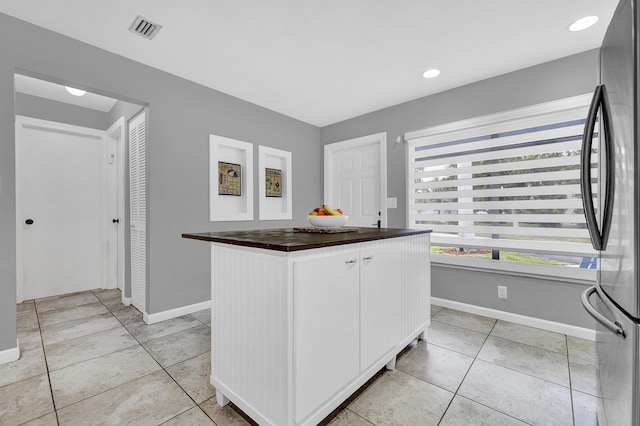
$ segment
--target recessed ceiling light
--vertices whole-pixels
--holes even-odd
[[[596,24],[599,18],[596,16],[586,16],[575,21],[569,26],[569,30],[574,32],[583,30],[588,28]]]
[[[65,85],[65,89],[72,95],[77,96],[82,96],[86,94],[86,91],[70,87],[66,86]]]
[[[437,77],[440,73],[440,70],[436,69],[429,69],[423,73],[423,77],[426,78],[433,78]]]

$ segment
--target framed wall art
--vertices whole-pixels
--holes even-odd
[[[224,195],[241,196],[242,191],[241,190],[241,165],[219,161],[218,164],[218,195]]]
[[[281,220],[292,219],[292,156],[290,152],[260,145],[258,149],[259,215],[260,220]]]
[[[253,220],[253,144],[233,139],[215,135],[209,135],[209,195],[210,221],[230,221]]]
[[[282,197],[282,170],[269,168],[265,168],[265,189],[266,197]]]

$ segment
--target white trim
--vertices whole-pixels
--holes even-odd
[[[567,335],[592,341],[596,340],[596,331],[591,329],[584,328],[562,323],[536,318],[508,312],[464,303],[435,297],[431,297],[432,304],[473,314],[480,315],[499,320],[507,321],[518,324]]]
[[[485,126],[489,124],[512,121],[517,121],[526,118],[530,118],[537,115],[549,113],[551,111],[578,109],[590,104],[593,95],[590,93],[548,102],[497,113],[457,121],[434,126],[424,129],[405,133],[404,138],[406,142],[416,139],[439,134]]]
[[[381,227],[387,228],[387,150],[386,146],[387,136],[386,132],[379,133],[328,144],[324,146],[324,192],[323,194],[324,202],[329,203],[333,203],[333,195],[331,191],[331,186],[328,181],[329,177],[333,176],[332,170],[333,164],[329,159],[332,152],[338,150],[350,149],[375,144],[379,144],[380,148],[380,197]]]
[[[122,294],[121,301],[125,306],[130,306],[131,304],[131,299],[130,297],[126,297],[123,295]]]
[[[580,270],[593,272],[593,279],[588,279],[577,277],[559,275],[563,272],[561,271],[554,275],[541,273],[534,268],[533,264],[529,264],[518,262],[508,262],[520,265],[531,265],[531,272],[525,272],[530,269],[523,268],[520,272],[515,268],[511,270],[504,268],[499,269],[487,267],[469,266],[462,264],[453,264],[441,262],[437,262],[431,261],[432,267],[447,268],[452,269],[465,270],[492,274],[543,280],[577,284],[587,286],[593,286],[595,283],[596,270]],[[559,266],[541,265],[551,268],[565,268]],[[575,270],[580,268],[566,268],[571,270]],[[490,261],[490,259],[480,259]]]
[[[117,142],[116,155],[117,172],[116,181],[117,214],[119,221],[117,231],[117,243],[116,247],[117,257],[117,279],[116,286],[124,295],[125,285],[125,230],[128,225],[126,220],[125,205],[126,207],[125,193],[125,174],[128,169],[125,165],[125,146],[127,145],[126,124],[125,116],[122,116],[111,125],[107,131],[107,137]],[[106,222],[109,223],[109,217]]]
[[[0,351],[0,365],[18,360],[20,357],[20,352],[18,339],[16,339],[16,347]]]
[[[144,322],[148,324],[152,324],[178,317],[203,310],[211,308],[211,300],[207,301],[172,309],[152,314],[143,313],[143,318]]]
[[[594,285],[596,278],[596,270],[575,267],[540,264],[512,261],[487,259],[450,255],[437,254],[431,253],[431,259],[433,264],[437,264],[438,266],[482,270],[493,273],[502,273],[544,278],[555,280],[562,280],[567,279],[572,280],[581,281],[589,285]]]

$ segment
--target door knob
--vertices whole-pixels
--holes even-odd
[[[112,222],[114,223],[118,223],[120,222],[119,218],[115,218],[117,219],[113,219]]]
[[[31,225],[35,222],[31,219],[28,219],[24,222],[28,225]]]

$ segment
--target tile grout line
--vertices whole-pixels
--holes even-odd
[[[136,345],[132,345],[125,348],[94,357],[60,368],[59,370],[88,361],[96,359],[102,356],[112,354],[124,350],[134,347]],[[54,411],[56,416],[56,420],[59,426],[58,409],[55,405],[55,399],[53,395],[49,368],[47,362],[47,373],[49,380],[52,395],[52,399],[54,403]],[[81,399],[73,403],[59,409],[63,409],[72,406],[88,399],[95,396],[105,393],[108,390],[105,390],[89,397]],[[99,297],[94,294],[93,290],[88,290],[107,310],[115,319],[119,322],[119,321],[113,314]],[[92,335],[100,332],[91,333],[87,335],[76,337],[80,338]],[[46,360],[46,353],[44,349],[44,342],[42,341],[43,345],[43,352],[45,352],[45,362]],[[145,377],[152,373],[147,374],[139,378]],[[42,332],[40,329],[41,339],[42,340]],[[102,330],[103,331],[107,331],[112,329]],[[82,305],[74,305],[77,306],[84,306]],[[128,331],[126,327],[122,326]],[[65,307],[60,309],[66,309]],[[44,312],[50,312],[49,310]],[[94,301],[90,303],[95,303]],[[71,340],[70,338],[66,340]],[[35,305],[35,299],[34,302]],[[84,317],[87,318],[89,317]],[[58,370],[53,370],[56,371]],[[120,385],[115,388],[120,386]]]
[[[192,407],[180,413],[163,423],[163,424],[196,407],[197,407],[215,424],[215,422],[200,406],[191,396],[160,363],[149,351],[137,337],[131,333],[123,322],[113,314],[113,312],[105,305],[103,301],[96,296],[107,309],[111,314],[127,331],[133,338],[137,343],[153,360],[161,368],[158,371],[162,370],[180,389],[195,405],[195,407]],[[190,317],[199,322],[203,325],[207,325],[195,317]],[[170,334],[166,336],[162,336],[158,338],[166,337],[185,330],[181,330]],[[180,361],[183,362],[192,359],[203,354],[199,354],[186,360]],[[146,343],[150,342],[158,339],[151,339],[145,342]],[[141,377],[144,377],[157,372],[157,371],[153,372]],[[122,384],[112,389],[118,388]],[[132,381],[140,379],[139,378],[132,380]]]
[[[470,371],[473,366],[476,362],[478,360],[485,362],[487,362],[483,360],[478,358],[478,356],[491,334],[497,324],[498,320],[496,319],[494,323],[491,327],[484,340],[482,344],[478,350],[475,356],[463,378],[454,393],[454,395],[443,414],[438,423],[439,426],[444,418],[452,403],[456,396],[459,396],[482,406],[525,424],[529,425],[531,424],[527,422],[495,408],[471,399],[470,399],[458,394],[459,391],[463,383]],[[475,331],[454,325],[453,324],[443,323],[449,325],[464,329],[466,330]],[[443,348],[463,355],[467,355],[447,348]],[[499,365],[497,366],[508,369],[512,371],[519,372]],[[434,345],[440,347],[442,346],[436,345]],[[438,386],[433,384],[431,385]],[[440,387],[441,389],[445,388]]]
[[[570,402],[572,418],[572,424],[575,426],[575,409],[573,399],[573,387],[572,383],[571,370],[569,356],[569,344],[567,336],[565,334],[565,343],[567,350],[566,358],[567,362],[567,366],[569,382],[569,390]]]
[[[464,381],[478,358],[477,357],[480,352],[488,339],[489,335],[494,328],[498,321],[496,320],[487,334],[482,344],[474,356],[472,361],[470,365],[460,383],[453,394],[454,394],[442,415],[438,423],[440,425],[451,405],[453,401],[457,395]],[[452,325],[451,323],[447,325]]]
[[[36,301],[34,298],[33,304],[34,302],[34,307],[37,323],[38,321],[38,330],[40,337],[40,341],[42,345],[43,355],[45,363],[47,374],[47,378],[49,385],[52,403],[57,424],[59,425],[58,411],[56,407],[56,403],[53,392],[50,374],[49,364],[48,364],[46,351],[42,334],[42,328],[40,322]]]
[[[569,386],[557,383],[544,378],[539,377],[527,372],[517,370],[510,367],[477,358],[480,351],[474,356],[474,364],[476,359],[479,359],[480,361],[487,362],[493,365],[540,380],[556,385],[569,389],[572,389],[571,384]],[[494,336],[492,337],[523,345],[533,348],[546,351],[555,354],[568,357],[568,353],[562,353],[526,343],[498,336]],[[438,347],[463,355],[472,356],[462,352],[432,343],[429,343]],[[462,327],[455,325],[436,321],[444,324],[465,330],[483,334],[483,333]],[[482,345],[481,350],[489,336],[495,326],[495,323]],[[566,335],[563,335],[566,339]]]
[[[87,398],[77,401],[72,404],[67,405],[67,407],[71,406],[88,399],[125,385],[132,382],[156,373],[161,370],[172,379],[172,380],[178,387],[205,415],[208,418],[216,425],[215,421],[203,409],[168,371],[171,367],[199,356],[207,352],[202,353],[165,367],[154,357],[138,338],[132,334],[126,326],[119,318],[115,316],[113,311],[106,305],[104,301],[95,294],[93,290],[89,290],[97,299],[126,331],[135,340],[136,344],[120,350],[119,351],[137,346],[139,346],[154,360],[160,369],[109,389]],[[455,391],[453,395],[437,424],[441,424],[446,414],[451,407],[453,400],[458,396],[465,398],[458,393],[462,385],[467,378],[471,370],[478,360],[485,362],[490,362],[478,358],[479,353],[481,352],[495,328],[499,320],[495,320],[489,331],[485,336],[483,341],[473,357],[472,361]],[[52,386],[50,374],[51,374],[47,360],[42,333],[42,329],[38,312],[34,299],[34,307],[36,318],[38,322],[38,326],[40,341],[42,345],[45,362],[52,400],[56,421],[59,425],[58,410],[56,407]],[[569,385],[570,397],[572,420],[572,424],[575,426],[575,409],[573,399],[573,394],[574,390],[571,378],[571,373],[568,348],[569,344],[567,335],[563,335],[567,350],[566,354],[567,366],[569,374]],[[511,415],[504,413],[499,410],[473,400],[469,399],[471,401],[489,409],[502,414],[516,420],[521,421],[526,424],[530,424]],[[551,383],[558,384],[541,378],[534,375],[515,370],[514,369],[497,364],[492,364],[518,373],[523,374]],[[343,409],[355,415],[359,418],[373,425],[375,424],[345,406],[344,405]],[[509,339],[505,339],[497,336],[493,336],[495,337],[532,347],[545,350],[553,353],[557,352]],[[173,420],[179,416],[189,411],[195,407],[191,407],[164,421],[163,424]],[[478,331],[455,325],[431,319],[435,322],[445,324],[469,331],[477,332]],[[198,318],[187,314],[191,318],[202,325],[208,326],[211,334],[211,325],[204,322]],[[398,371],[442,389],[443,388],[428,381],[414,376],[401,370]],[[185,331],[186,330],[180,330],[170,334],[146,341],[146,343]],[[424,342],[456,353],[463,354],[461,352],[455,351],[427,341]],[[212,399],[214,397],[205,399],[203,403]],[[61,409],[67,408],[63,406]],[[100,357],[94,357],[93,359]]]
[[[203,354],[194,355],[195,356],[171,365],[166,368],[150,353],[146,347],[139,343],[142,349],[157,363],[160,368],[179,388],[195,405],[197,407],[215,424],[215,422],[200,406],[167,370],[167,368],[185,361],[192,359]],[[169,421],[190,410],[195,407],[190,408],[177,414],[173,418],[166,420]],[[134,339],[136,339],[134,335]]]
[[[130,383],[134,381],[151,375],[156,373],[161,370],[165,372],[180,388],[180,390],[184,392],[194,403],[194,404],[204,412],[195,401],[190,396],[175,380],[166,370],[148,351],[136,337],[132,335],[129,331],[124,325],[107,307],[110,313],[127,331],[137,343],[126,348],[115,351],[105,355],[107,355],[127,349],[137,346],[139,346],[148,353],[148,354],[153,360],[160,368],[160,370],[154,371],[127,382],[114,387],[103,391],[91,396],[77,401],[60,409],[72,406],[81,402],[105,393],[109,391],[125,385]],[[55,405],[55,400],[53,395],[48,365],[47,363],[47,374],[49,381],[50,389],[52,397],[52,401],[54,405],[54,411],[56,416],[56,420],[59,425],[58,414],[58,410]],[[177,414],[176,416],[172,417],[172,419],[185,412],[189,410],[185,410],[185,411]],[[100,299],[94,295],[104,306],[104,302]],[[99,355],[98,357],[90,358],[90,360],[95,359],[100,357]],[[93,290],[90,290],[92,293],[93,295]],[[45,363],[46,361],[46,354],[45,356]],[[204,414],[209,417],[205,412]],[[43,344],[43,350],[44,348],[44,342]],[[71,365],[77,365],[77,363]],[[195,356],[202,355],[200,354]],[[170,421],[171,419],[166,420]],[[41,338],[42,341],[42,335]],[[80,336],[83,337],[85,336]],[[190,409],[194,407],[188,409]]]
[[[515,340],[500,336],[494,335],[493,337],[517,343],[550,352],[561,355],[567,355],[563,352],[559,352],[531,344]],[[465,330],[470,331],[481,334],[485,334],[485,333],[458,325],[454,324],[451,324],[436,320],[433,321],[450,326],[459,328]],[[491,328],[489,334],[491,333],[497,324],[497,322],[502,320],[495,319],[495,324]],[[549,330],[536,329],[543,331],[547,331]],[[551,332],[550,333],[559,334],[561,333]],[[566,341],[566,335],[562,334],[565,338]],[[533,328],[535,327],[523,326],[526,327]],[[514,323],[513,324],[519,325],[521,324]],[[463,352],[456,351],[455,352],[461,353]]]
[[[72,364],[67,365],[52,371],[57,371],[69,367],[107,355],[127,349],[128,349],[136,345],[132,345],[108,353],[92,357]],[[84,335],[62,340],[60,342],[48,343],[47,345],[52,345],[62,343],[66,341],[82,338],[84,338],[103,332],[109,331],[118,328],[117,326],[115,327],[98,331]],[[129,331],[108,308],[98,297],[94,295],[107,309],[109,314],[111,314],[131,336],[133,339],[133,335]],[[43,344],[43,352],[44,350],[44,342],[42,338],[42,331],[40,331],[41,337]],[[84,319],[94,317],[89,315],[88,317],[80,318],[78,319]],[[89,292],[93,292],[92,290],[88,290]]]
[[[194,402],[195,406],[178,414],[171,419],[167,420],[168,421],[174,419],[180,415],[196,407],[202,411],[216,426],[217,424],[200,406],[182,386],[177,381],[166,369],[166,368],[161,365],[158,360],[156,360],[150,352],[141,344],[140,344],[145,351],[155,360],[161,368],[173,381],[180,389],[183,392]],[[202,355],[203,354],[199,354],[187,359],[171,365],[166,367],[168,368],[181,362],[184,362]],[[198,319],[194,317],[191,318],[202,323],[202,325],[207,325]],[[211,352],[211,345],[209,345],[209,352]],[[202,402],[203,403],[212,398],[208,398],[208,399]],[[211,327],[209,327],[210,333],[211,331]],[[134,338],[135,340],[135,335]],[[165,337],[167,336],[162,336]]]
[[[56,419],[59,425],[58,414],[59,409],[56,407],[52,389],[49,366],[46,360],[46,352],[44,348],[44,343],[42,339],[42,332],[40,329],[40,334],[43,345],[43,351],[45,354],[45,361],[47,368],[47,374],[49,381],[52,396],[52,400],[54,405],[54,411],[56,415]],[[94,357],[66,366],[54,371],[62,370],[62,369],[88,361],[96,359],[102,356],[108,355],[124,350],[132,348],[137,345],[132,345],[125,348],[120,349],[109,353]],[[81,399],[75,402],[64,407],[59,407],[62,409],[69,407],[93,397],[102,394],[106,392],[111,389],[106,390],[98,393],[89,397]],[[88,292],[91,292],[104,306],[104,302],[95,295],[92,290],[88,290]],[[80,338],[85,337],[90,335],[100,333],[98,332],[87,335],[77,337]],[[137,378],[145,377],[154,373],[150,373]],[[114,389],[118,387],[131,382],[131,381],[120,385],[113,388]],[[107,309],[112,316],[113,314],[107,307]],[[112,329],[102,330],[103,331],[107,331]],[[119,321],[115,316],[113,317]],[[128,331],[126,327],[122,326]],[[141,346],[138,342],[137,344]],[[35,299],[34,302],[35,305]],[[37,309],[36,312],[37,315]]]

